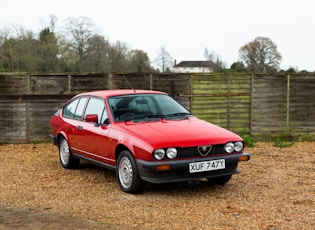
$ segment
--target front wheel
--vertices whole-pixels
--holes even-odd
[[[139,176],[136,164],[134,159],[132,155],[129,151],[123,150],[119,155],[117,162],[116,173],[117,177],[120,187],[124,192],[134,194],[140,193],[142,192],[144,187],[144,183]]]
[[[62,137],[59,142],[59,155],[61,164],[63,168],[70,169],[76,168],[78,166],[80,159],[76,158],[74,158],[69,145],[67,141],[64,137]]]

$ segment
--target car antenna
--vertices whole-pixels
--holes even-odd
[[[132,90],[133,90],[135,94],[136,92],[136,90],[134,89],[129,81],[125,75],[126,74],[124,74],[120,71],[116,71],[118,72],[123,76],[126,81],[128,85],[131,89]]]
[[[122,73],[121,73],[125,79],[129,86],[134,92],[135,94],[136,92],[136,90],[134,89],[129,81],[126,76]]]

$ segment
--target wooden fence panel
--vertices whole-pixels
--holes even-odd
[[[290,84],[290,98],[288,107],[290,112],[289,115],[289,121],[290,133],[299,134],[315,133],[315,80],[314,76],[305,76],[293,75],[289,76]]]
[[[197,117],[239,133],[243,130],[249,133],[250,121],[251,95],[251,75],[247,74],[193,74],[191,78],[191,103],[192,111]]]
[[[154,74],[156,75],[152,75],[152,88],[153,90],[162,91],[167,93],[174,98],[185,107],[189,110],[191,109],[190,106],[190,98],[184,95],[189,95],[190,93],[190,74],[173,74],[169,75],[165,74]]]
[[[68,93],[68,79],[67,75],[27,75],[29,87],[28,85],[28,93],[26,94],[37,95],[50,95],[63,94]]]
[[[28,85],[27,78],[25,75],[13,74],[2,74],[4,75],[0,75],[0,95],[16,95],[27,94],[28,90]]]
[[[110,89],[132,89],[130,88],[137,89],[145,89],[149,90],[151,87],[150,80],[151,82],[150,74],[111,74],[111,79],[110,77],[111,85]]]
[[[9,101],[7,102],[1,102],[0,107],[0,143],[6,142],[11,143],[24,143],[28,141],[27,135],[28,133],[28,119],[27,102],[17,102],[13,103]]]
[[[28,135],[28,139],[34,141],[41,141],[47,139],[48,139],[48,137],[51,132],[49,124],[49,121],[54,112],[64,104],[64,102],[60,101],[55,102],[53,101],[49,101],[45,102],[41,101],[36,101],[34,102],[29,102],[27,106],[28,106],[28,114],[29,112],[28,118],[29,116],[28,124],[29,130]]]
[[[83,92],[99,90],[109,89],[109,78],[108,74],[89,74],[83,75],[77,74],[79,75],[71,75],[67,76],[70,78],[69,86],[71,94],[78,94]]]
[[[253,75],[252,103],[251,124],[252,122],[251,134],[256,135],[283,134],[288,133],[287,114],[287,80],[286,76],[282,75],[264,75]]]

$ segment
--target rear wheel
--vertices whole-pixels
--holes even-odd
[[[67,141],[64,137],[62,137],[59,142],[59,155],[61,164],[63,168],[70,169],[76,168],[78,166],[80,159],[76,158],[74,158],[71,150]]]
[[[208,182],[212,185],[223,185],[230,181],[230,180],[232,176],[233,175],[227,175],[229,176],[224,176],[212,178],[207,178]]]
[[[120,154],[117,161],[117,166],[116,173],[117,177],[120,187],[124,192],[134,194],[140,193],[142,192],[144,187],[144,183],[139,176],[136,164],[134,159],[132,155],[129,151],[123,150]]]

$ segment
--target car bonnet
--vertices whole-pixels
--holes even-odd
[[[121,123],[121,128],[125,129],[129,133],[134,136],[141,139],[146,142],[160,148],[174,146],[179,147],[198,146],[203,145],[224,144],[229,141],[237,141],[242,140],[239,136],[225,129],[215,125],[196,118],[191,118],[183,120],[162,120],[158,122],[143,122],[135,123],[131,122]]]

